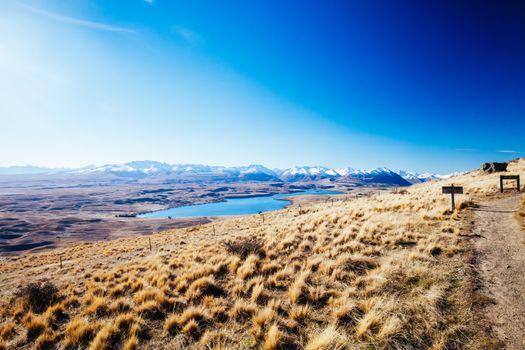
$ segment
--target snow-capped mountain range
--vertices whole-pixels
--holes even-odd
[[[123,164],[111,164],[100,166],[89,166],[78,169],[56,169],[28,167],[8,168],[0,168],[0,174],[15,174],[15,170],[27,168],[31,170],[30,172],[20,172],[20,174],[36,174],[95,175],[104,175],[130,179],[162,178],[179,179],[187,179],[206,176],[216,181],[278,181],[291,182],[327,180],[341,182],[348,181],[379,184],[408,185],[446,177],[439,175],[427,173],[419,174],[414,172],[403,170],[394,171],[386,168],[362,169],[345,168],[335,169],[318,165],[314,166],[297,166],[287,169],[270,169],[261,165],[254,165],[234,167],[216,166],[197,164],[171,164],[153,161],[136,161]]]

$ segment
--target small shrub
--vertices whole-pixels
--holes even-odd
[[[263,259],[266,255],[263,246],[262,242],[258,239],[253,237],[243,239],[236,241],[231,241],[223,242],[223,245],[229,253],[234,254],[240,256],[241,259],[245,259],[248,255],[252,254],[257,255]]]
[[[41,283],[31,283],[24,287],[19,290],[16,296],[25,300],[27,304],[32,311],[36,313],[41,313],[46,310],[49,306],[58,301],[59,297],[58,289],[55,285],[50,282],[43,282]]]

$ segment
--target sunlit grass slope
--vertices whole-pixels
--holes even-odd
[[[464,347],[473,342],[472,321],[468,291],[469,277],[463,231],[466,205],[486,194],[498,192],[498,175],[484,175],[474,172],[447,180],[418,185],[403,190],[337,202],[333,205],[315,204],[264,214],[264,223],[260,215],[228,219],[204,226],[159,233],[151,236],[153,249],[149,249],[148,237],[123,239],[109,242],[89,243],[43,253],[3,259],[0,269],[2,283],[0,319],[0,348],[123,349],[342,349],[452,349]],[[441,186],[452,183],[465,186],[466,194],[459,197],[456,212],[450,212],[448,196],[441,194]],[[525,161],[510,164],[510,170],[525,176]],[[29,282],[48,280],[58,288],[56,292],[52,285],[24,288]],[[58,263],[60,254],[65,262],[61,270]],[[44,288],[48,288],[46,295],[37,294]]]

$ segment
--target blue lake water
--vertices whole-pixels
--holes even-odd
[[[240,198],[232,198],[228,199],[224,202],[219,202],[179,207],[142,214],[137,217],[143,218],[166,218],[170,216],[174,218],[205,217],[203,216],[229,216],[255,214],[260,212],[264,212],[282,209],[291,202],[281,198],[302,195],[314,195],[341,194],[342,192],[323,190],[308,190],[306,191],[283,194],[278,194],[266,196],[255,196]]]

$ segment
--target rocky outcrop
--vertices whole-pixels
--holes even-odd
[[[490,163],[483,163],[480,168],[481,171],[487,174],[489,174],[497,172],[503,172],[507,171],[507,169],[508,163],[504,162],[494,162]]]

